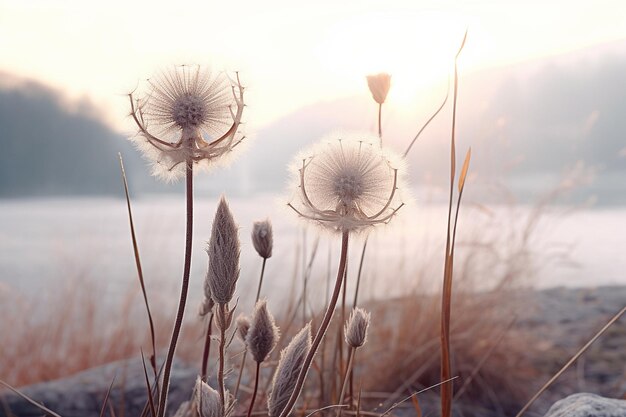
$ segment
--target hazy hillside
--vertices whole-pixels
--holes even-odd
[[[472,145],[474,185],[469,191],[481,199],[492,198],[493,187],[503,185],[521,200],[533,199],[561,181],[565,172],[574,170],[582,186],[577,188],[575,198],[578,202],[596,196],[599,204],[626,204],[626,120],[623,115],[626,97],[626,42],[617,42],[604,47],[584,50],[553,58],[470,74],[462,74],[459,99],[458,140],[460,154]],[[84,112],[67,110],[57,92],[35,83],[28,83],[16,88],[0,90],[0,196],[21,196],[88,194],[120,194],[117,152],[124,152],[134,189],[143,192],[171,192],[181,189],[180,184],[165,186],[148,177],[145,164],[126,140],[93,117],[94,110],[87,104]],[[198,189],[213,195],[226,191],[233,194],[282,191],[287,181],[286,166],[298,150],[329,132],[344,129],[373,130],[375,108],[364,85],[362,96],[320,103],[299,109],[257,132],[247,132],[252,138],[233,168],[220,170],[211,175],[198,178]],[[413,185],[442,186],[447,174],[450,111],[448,107],[428,129],[410,154],[409,160]],[[391,101],[384,112],[385,142],[402,151],[424,121],[438,104],[437,100],[416,98],[415,108],[399,110]],[[445,91],[432,91],[430,97],[441,97]],[[492,178],[500,178],[499,184],[492,183]]]

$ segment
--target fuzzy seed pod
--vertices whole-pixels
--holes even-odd
[[[245,315],[241,314],[236,318],[237,333],[240,338],[243,342],[247,344],[247,340],[246,340],[251,324],[249,319]]]
[[[345,325],[345,337],[347,344],[353,348],[361,347],[367,341],[367,333],[370,321],[371,314],[362,309],[357,307],[352,312]]]
[[[213,223],[211,235],[207,250],[209,256],[208,269],[206,279],[213,301],[217,304],[225,304],[232,300],[240,271],[239,268],[240,246],[238,234],[238,230],[225,198],[222,196],[219,203]]]
[[[305,358],[311,348],[311,334],[310,323],[308,323],[292,340],[287,347],[283,350],[273,378],[271,390],[268,397],[268,413],[269,417],[278,417],[284,409],[292,393],[299,375],[304,363]]]
[[[224,417],[219,393],[199,378],[198,377],[194,391],[193,406],[197,413],[201,417]]]
[[[382,105],[385,101],[390,88],[391,75],[386,73],[381,73],[373,75],[366,76],[369,89],[375,102]]]
[[[205,298],[199,307],[199,316],[202,317],[206,316],[212,309],[214,305],[213,299],[209,298]]]
[[[267,220],[255,222],[253,226],[252,237],[253,244],[255,249],[260,256],[265,259],[272,257],[273,241],[273,236],[272,225],[268,218]]]
[[[254,360],[259,363],[265,361],[268,356],[275,347],[278,341],[279,335],[279,331],[274,321],[273,317],[267,308],[267,300],[260,300],[256,305],[249,331],[247,335],[246,342]]]

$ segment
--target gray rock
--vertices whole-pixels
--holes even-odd
[[[545,417],[626,417],[626,400],[612,399],[599,396],[594,394],[584,393],[578,393],[565,398],[555,403],[546,413]]]
[[[110,402],[118,416],[139,416],[147,400],[147,391],[143,366],[140,358],[112,363],[84,371],[67,378],[20,388],[20,391],[64,417],[98,417],[107,391],[114,377],[115,381],[110,396]],[[190,398],[197,374],[197,370],[181,365],[176,360],[172,369],[167,413],[172,416],[180,404]],[[14,416],[18,417],[41,416],[45,413],[15,394],[5,394],[0,394],[0,417]]]

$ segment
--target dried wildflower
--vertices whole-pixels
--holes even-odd
[[[253,244],[255,249],[260,256],[265,259],[272,257],[273,241],[273,236],[272,225],[268,218],[267,220],[255,222],[253,226],[252,237]]]
[[[268,356],[277,344],[279,336],[279,331],[274,321],[273,317],[267,308],[267,300],[260,300],[256,305],[249,331],[247,335],[246,342],[254,360],[259,363],[265,361]]]
[[[288,205],[304,218],[336,231],[357,231],[379,224],[387,223],[404,204],[399,202],[398,184],[399,180],[398,168],[393,166],[388,153],[377,144],[378,138],[363,137],[359,139],[332,139],[323,141],[298,158],[299,166],[296,176],[298,185],[298,198]]]
[[[239,269],[240,244],[238,234],[238,230],[225,198],[222,196],[219,203],[213,223],[211,235],[210,239],[208,243],[207,252],[209,256],[208,269],[206,278],[206,282],[210,290],[211,297],[216,304],[227,304],[233,297],[240,270]]]
[[[346,342],[350,347],[355,348],[361,347],[367,341],[367,333],[371,315],[363,309],[356,307],[352,312],[345,325],[345,330],[344,330]]]
[[[280,416],[286,405],[293,391],[300,372],[303,366],[305,358],[311,348],[311,343],[310,322],[294,337],[287,347],[283,350],[273,378],[271,390],[268,397],[268,413],[269,417],[276,417]]]
[[[194,390],[193,402],[193,406],[195,410],[200,417],[224,417],[224,416],[219,393],[198,377],[196,383]]]
[[[185,168],[187,164],[206,168],[220,160],[222,156],[228,154],[243,139],[237,136],[244,108],[243,89],[237,76],[237,85],[232,85],[225,74],[214,75],[198,66],[178,66],[148,81],[148,90],[144,96],[138,99],[129,94],[131,106],[131,114],[139,130],[134,142],[147,158],[153,162],[153,174],[168,179],[176,179],[185,173]]]
[[[367,83],[373,98],[378,104],[383,104],[385,101],[390,88],[391,79],[391,75],[386,73],[378,73],[380,74],[371,75],[367,76]]]
[[[246,343],[246,339],[251,325],[250,320],[245,315],[241,314],[236,318],[237,333],[241,340],[245,343]]]

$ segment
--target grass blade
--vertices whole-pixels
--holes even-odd
[[[152,350],[152,354],[150,358],[150,362],[153,370],[158,390],[158,385],[156,361],[156,341],[154,324],[147,295],[140,256],[135,231],[129,194],[128,184],[121,153],[118,153],[122,178],[123,182],[128,214],[136,268],[145,304],[148,317],[151,335]]]

